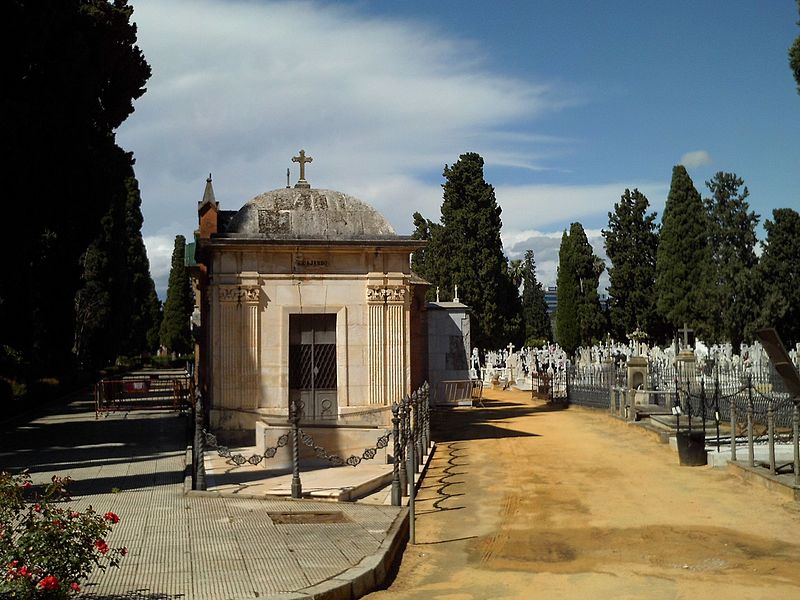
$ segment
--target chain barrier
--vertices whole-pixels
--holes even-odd
[[[289,439],[289,433],[282,434],[279,438],[275,446],[266,448],[264,452],[260,455],[256,454],[246,457],[241,454],[233,454],[227,446],[219,445],[216,435],[212,434],[204,429],[202,431],[205,443],[207,448],[217,451],[218,455],[231,461],[238,466],[248,463],[252,465],[258,465],[264,460],[273,458],[277,453],[278,449],[287,446]]]
[[[341,466],[346,465],[354,467],[358,466],[363,460],[369,460],[374,459],[377,455],[379,450],[387,447],[392,432],[387,432],[383,435],[379,437],[374,447],[365,449],[360,456],[356,455],[352,455],[346,459],[336,454],[329,454],[325,448],[316,444],[311,434],[300,428],[299,430],[301,442],[313,450],[316,456],[329,462],[335,466]]]

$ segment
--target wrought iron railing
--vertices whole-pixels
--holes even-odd
[[[289,419],[292,429],[278,437],[276,445],[265,449],[263,453],[246,456],[240,453],[234,453],[227,446],[220,444],[216,436],[204,427],[203,406],[201,394],[197,389],[193,406],[195,429],[192,460],[192,475],[193,489],[206,489],[205,452],[211,450],[237,465],[257,465],[276,456],[278,449],[290,445],[293,475],[292,496],[296,498],[301,497],[299,445],[303,444],[313,450],[315,456],[337,466],[347,465],[357,467],[362,461],[374,459],[380,450],[388,447],[390,439],[394,440],[393,455],[393,474],[391,488],[391,497],[393,505],[400,506],[403,497],[408,495],[408,486],[413,477],[409,477],[408,469],[413,467],[414,473],[431,446],[430,389],[425,382],[418,390],[391,405],[392,417],[392,431],[387,431],[377,439],[374,447],[366,448],[361,454],[344,457],[330,452],[323,446],[315,442],[312,434],[302,429],[299,425],[302,412],[302,402],[291,403]]]

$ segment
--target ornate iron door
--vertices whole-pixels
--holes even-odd
[[[300,402],[302,411],[301,419],[305,422],[336,419],[338,411],[337,389],[336,332],[336,314],[298,314],[290,315],[289,328],[289,390],[291,402]]]

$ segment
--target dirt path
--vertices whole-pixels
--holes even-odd
[[[588,599],[800,599],[800,505],[744,482],[722,469],[679,467],[676,454],[647,435],[599,411],[577,408],[553,411],[542,401],[531,402],[528,392],[491,391],[485,408],[458,409],[437,422],[437,452],[422,486],[417,507],[417,545],[408,546],[398,575],[389,589],[366,596],[372,600],[403,598],[462,600],[487,598]]]

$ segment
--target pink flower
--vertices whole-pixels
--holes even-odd
[[[80,517],[80,513],[76,511],[71,511],[69,514],[70,518],[76,518]]]
[[[59,588],[59,584],[58,579],[54,576],[48,575],[39,582],[37,586],[39,589],[46,590],[56,590]]]
[[[24,489],[28,489],[32,487],[32,483],[30,481],[26,481],[22,484],[22,488]]]
[[[115,513],[109,511],[109,512],[105,513],[104,518],[108,521],[114,524],[118,523],[120,519]]]
[[[31,573],[27,566],[23,566],[19,568],[17,572],[19,576],[26,577],[30,577]]]
[[[34,503],[33,510],[36,512],[41,512],[41,505],[38,503],[36,503],[35,505]]]
[[[16,567],[19,561],[15,559],[9,563],[9,567],[12,568]]]
[[[70,589],[75,592],[80,592],[81,589],[78,583],[76,582],[72,582],[70,585]]]
[[[108,552],[109,548],[107,544],[104,540],[100,539],[96,540],[95,539],[94,545],[99,552],[104,555]]]

